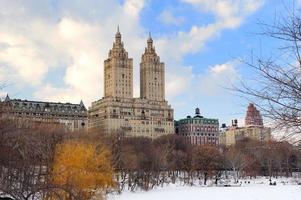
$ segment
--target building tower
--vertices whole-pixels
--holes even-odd
[[[261,126],[259,127],[263,126],[263,121],[262,117],[260,113],[254,105],[255,104],[250,103],[248,107],[245,119],[245,125],[246,127],[257,126]]]
[[[153,45],[153,41],[150,34],[149,33],[149,37],[147,41],[147,46],[143,55],[142,56],[140,66],[140,94],[141,98],[158,101],[164,101],[165,99],[165,69],[164,63],[160,62],[160,57],[156,54],[155,49]]]
[[[115,40],[113,44],[113,48],[109,52],[108,59],[104,61],[104,96],[107,97],[133,98],[133,59],[128,57],[128,52],[124,49],[124,45],[121,39],[121,35],[119,31],[119,26],[117,32],[115,36]]]
[[[141,59],[140,65],[141,93],[141,97],[137,98],[133,98],[133,60],[128,58],[128,54],[124,48],[119,30],[117,30],[113,47],[110,51],[108,58],[104,63],[104,77],[105,92],[104,97],[92,103],[89,109],[89,128],[96,128],[107,134],[122,134],[122,136],[141,136],[153,138],[168,134],[173,134],[174,130],[173,109],[165,99],[164,64],[160,62],[160,58],[157,55],[153,46],[153,41],[150,35],[147,41],[147,45]]]

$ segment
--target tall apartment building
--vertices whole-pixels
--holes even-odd
[[[127,136],[142,136],[154,138],[162,135],[174,133],[173,110],[165,99],[165,74],[164,63],[160,62],[160,58],[156,53],[151,36],[149,36],[145,50],[141,58],[140,69],[140,85],[141,89],[139,98],[133,98],[133,59],[128,57],[128,53],[124,47],[119,30],[117,30],[113,47],[109,52],[108,57],[104,62],[104,97],[98,101],[92,102],[92,105],[89,109],[89,128],[97,128],[108,134],[121,133]]]
[[[206,144],[218,146],[219,144],[219,124],[218,119],[214,119],[206,118],[200,115],[200,111],[199,108],[196,108],[194,117],[188,116],[187,117],[187,118],[176,121],[175,128],[176,126],[176,134],[182,136],[186,137],[190,140],[193,145],[204,145]]]
[[[112,97],[129,98],[133,98],[133,59],[128,57],[128,52],[124,49],[124,45],[121,39],[121,35],[118,29],[115,37],[115,41],[113,44],[113,48],[109,52],[108,58],[104,62],[104,89],[105,97]]]
[[[247,109],[245,120],[245,126],[248,127],[252,127],[256,126],[261,127],[263,126],[263,121],[262,117],[260,113],[254,105],[253,103],[250,103]]]
[[[160,57],[156,54],[155,49],[153,46],[153,41],[150,35],[147,41],[147,46],[143,55],[142,56],[142,60],[140,64],[140,79],[141,77],[140,86],[140,96],[143,98],[156,101],[164,101],[165,99],[165,68],[164,63],[160,62]]]

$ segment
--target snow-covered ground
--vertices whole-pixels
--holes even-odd
[[[276,186],[270,186],[267,179],[258,179],[256,180],[244,180],[240,186],[222,187],[210,186],[212,187],[196,186],[185,186],[175,185],[171,184],[162,188],[162,187],[157,188],[146,192],[144,191],[131,192],[127,191],[124,192],[120,195],[110,195],[108,199],[111,200],[199,200],[203,199],[218,200],[282,200],[301,200],[301,185],[297,185],[296,181],[288,180],[276,180],[277,184]]]
[[[173,186],[169,186],[162,188],[157,189],[146,192],[137,192],[133,193],[129,192],[125,192],[120,195],[111,196],[108,200],[200,200],[204,199],[217,200],[301,200],[301,186],[293,185],[286,185],[284,186],[254,186],[232,187],[197,187],[181,186],[177,187]]]

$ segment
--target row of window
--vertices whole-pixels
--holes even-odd
[[[218,124],[218,121],[217,120],[199,119],[201,120],[193,119],[189,119],[191,120],[183,119],[185,120],[180,120],[180,122],[178,123],[183,124]]]
[[[217,131],[220,130],[216,127],[205,127],[207,126],[203,127],[193,127],[187,126],[184,126],[180,127],[180,130],[183,131]]]
[[[84,118],[87,116],[73,115],[58,115],[54,114],[42,113],[23,113],[19,112],[18,115],[21,116],[25,115],[28,116],[49,116],[61,118],[68,117],[71,118],[69,117],[76,118]],[[64,118],[66,119],[68,118]]]
[[[206,136],[211,137],[217,137],[218,135],[213,133],[209,134],[211,133],[185,133],[182,135],[187,136],[193,136],[191,135],[198,136],[203,136],[208,137]]]

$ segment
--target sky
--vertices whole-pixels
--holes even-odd
[[[0,83],[6,83],[7,87],[0,91],[0,97],[4,97],[7,93],[13,98],[48,101],[78,103],[83,100],[87,108],[93,102],[103,97],[103,62],[107,57],[112,45],[118,24],[125,47],[133,61],[134,67],[134,96],[139,98],[139,65],[149,32],[153,36],[155,48],[166,68],[166,99],[175,111],[175,119],[184,118],[188,115],[194,115],[194,108],[199,107],[204,117],[219,119],[219,123],[229,123],[233,119],[238,119],[242,125],[248,102],[229,89],[233,85],[239,84],[241,80],[252,78],[252,71],[240,61],[257,55],[268,56],[276,51],[278,43],[259,34],[262,30],[258,22],[273,23],[277,14],[282,13],[288,0],[137,0],[0,0]],[[301,3],[296,1],[297,7]]]

